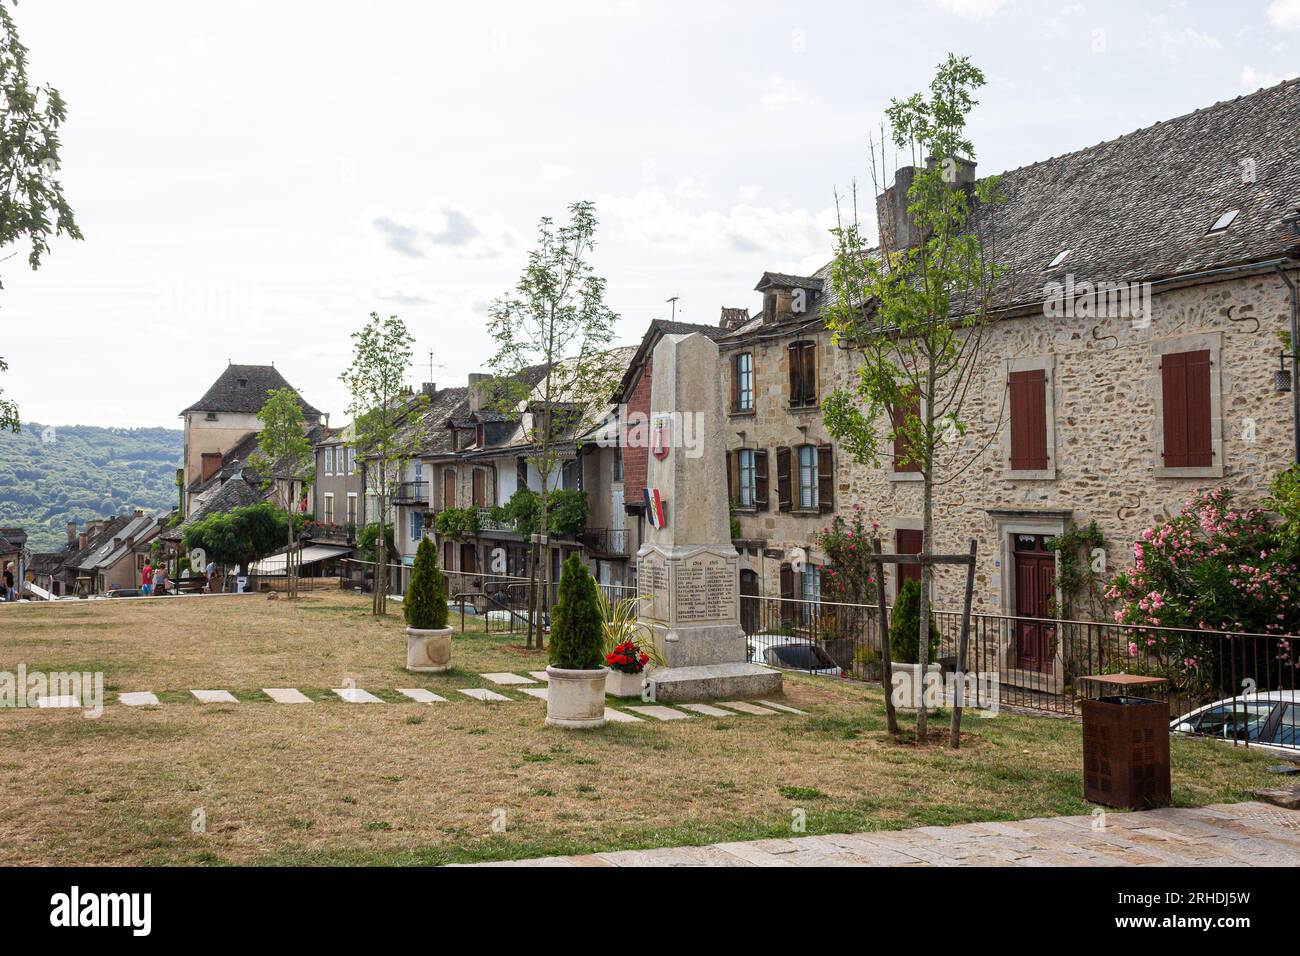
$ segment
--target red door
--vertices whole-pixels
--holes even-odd
[[[1053,656],[1054,626],[1049,623],[1018,618],[1050,618],[1054,594],[1055,554],[1046,548],[1047,535],[1015,535],[1014,564],[1015,571],[1017,660],[1020,668],[1043,672],[1051,669]]]
[[[897,529],[895,533],[895,554],[921,554],[923,545],[923,530]],[[897,569],[897,588],[901,589],[903,582],[909,580],[914,580],[919,584],[922,578],[922,569],[920,564],[898,564]]]

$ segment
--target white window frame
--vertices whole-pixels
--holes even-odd
[[[744,508],[755,508],[756,487],[755,450],[748,448],[742,448],[737,450],[737,457],[736,461],[738,481],[738,506]]]
[[[817,445],[806,444],[797,446],[797,477],[798,497],[797,510],[816,510],[819,506],[819,482],[817,452]],[[805,453],[809,460],[805,464]],[[805,483],[805,476],[809,479]]]
[[[347,492],[347,511],[345,513],[347,523],[357,524],[359,516],[359,502],[357,493],[353,492]]]
[[[423,524],[422,513],[417,509],[412,508],[408,512],[408,532],[410,540],[414,542],[420,540],[423,535]]]
[[[737,377],[737,404],[734,411],[743,412],[750,412],[754,410],[754,357],[751,351],[737,353],[734,373]],[[741,363],[743,359],[747,365],[742,376],[741,369]]]
[[[334,518],[335,514],[334,507],[334,495],[331,491],[324,493],[324,511],[323,520],[326,525],[334,523]]]
[[[356,463],[355,450],[355,446],[347,446],[346,453],[346,457],[347,475],[351,476],[355,474],[355,467]]]

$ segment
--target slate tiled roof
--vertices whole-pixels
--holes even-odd
[[[1007,172],[1001,177],[1005,201],[991,216],[998,257],[1007,271],[997,295],[1000,302],[1042,301],[1044,283],[1071,273],[1078,279],[1144,281],[1189,274],[1225,265],[1262,261],[1297,251],[1296,238],[1287,236],[1283,224],[1300,203],[1300,80],[1294,80],[1147,127],[1110,141]],[[1241,210],[1226,232],[1208,237],[1205,233],[1223,212]],[[1058,268],[1044,272],[1044,267],[1064,248],[1072,252]],[[1243,160],[1254,160],[1254,182],[1243,172]]]
[[[32,554],[27,565],[28,570],[34,574],[43,575],[55,575],[59,573],[64,565],[67,554],[66,549],[54,552],[37,552]]]
[[[1100,144],[1001,173],[1003,203],[979,212],[978,229],[996,241],[996,256],[1004,271],[995,291],[993,308],[1008,309],[1042,303],[1045,284],[1073,275],[1077,280],[1141,282],[1174,279],[1222,267],[1247,264],[1300,254],[1300,243],[1289,221],[1297,215],[1300,199],[1300,85],[1300,78],[1150,126]],[[833,297],[829,263],[815,273],[823,289],[819,307],[823,312]],[[1241,210],[1227,231],[1205,235],[1221,213]],[[767,272],[757,288],[777,281],[800,286],[801,277]],[[737,338],[753,333],[763,325],[759,315],[731,334]],[[1066,248],[1071,252],[1054,270],[1045,267]],[[1243,159],[1254,161],[1253,182],[1243,166]]]
[[[276,389],[292,387],[276,368],[270,365],[238,365],[230,364],[201,398],[182,412],[203,411],[256,414],[264,406],[268,392]],[[312,420],[319,419],[323,414],[300,397],[304,416]]]
[[[822,280],[815,276],[799,276],[790,274],[771,272],[765,272],[755,287],[755,291],[761,291],[770,286],[775,286],[785,288],[803,288],[820,292],[822,288]]]
[[[165,531],[161,536],[164,540],[175,541],[180,540],[186,528],[210,515],[228,512],[236,508],[257,504],[263,500],[263,495],[254,482],[240,475],[228,480],[187,518],[178,525]]]
[[[108,520],[107,524],[88,537],[86,547],[69,554],[64,560],[64,567],[77,569],[94,567],[99,554],[104,547],[111,547],[113,537],[120,535],[121,531],[134,520],[132,516],[116,516]]]
[[[215,485],[223,483],[236,473],[244,469],[251,457],[259,450],[260,440],[260,432],[249,432],[237,441],[235,445],[223,451],[222,468],[205,482],[197,478],[192,481],[188,490],[192,494],[201,494]]]

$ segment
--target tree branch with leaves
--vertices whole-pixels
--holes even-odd
[[[920,472],[923,501],[923,554],[934,553],[934,490],[963,471],[961,441],[969,426],[964,415],[974,381],[984,369],[981,355],[998,268],[995,245],[984,210],[1001,200],[996,176],[966,185],[957,171],[976,157],[966,133],[967,116],[976,104],[973,92],[986,83],[983,73],[966,58],[950,55],[938,69],[927,93],[892,101],[886,112],[889,135],[896,149],[910,153],[914,169],[907,190],[906,224],[880,223],[881,245],[872,250],[857,215],[855,197],[850,220],[841,215],[834,232],[833,292],[826,323],[837,345],[857,352],[856,381],[829,396],[822,409],[828,430],[858,462],[878,466],[888,442],[897,450],[896,466]],[[920,628],[929,621],[932,567],[922,563]],[[918,740],[926,737],[926,708],[920,700],[917,719]],[[928,635],[918,633],[921,674],[927,663]],[[872,180],[880,190],[873,150]],[[897,241],[900,234],[912,236],[911,242]]]

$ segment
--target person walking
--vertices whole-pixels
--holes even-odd
[[[4,600],[7,602],[13,602],[17,600],[17,596],[15,588],[14,563],[10,562],[5,565],[3,576]]]
[[[165,565],[160,562],[159,566],[154,571],[154,594],[160,596],[166,594],[166,589],[168,578]]]
[[[141,590],[143,595],[147,596],[151,595],[154,575],[154,571],[150,560],[147,558],[141,576]]]
[[[210,560],[207,564],[205,569],[206,585],[206,589],[207,593],[215,593],[215,587],[214,587],[217,570],[217,566],[215,560]]]

